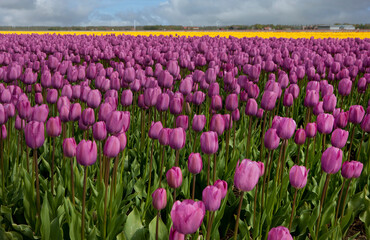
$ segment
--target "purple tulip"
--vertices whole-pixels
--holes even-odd
[[[36,149],[40,147],[44,144],[45,138],[44,128],[44,124],[40,122],[32,121],[26,125],[24,130],[25,138],[25,139],[27,146],[33,149]]]
[[[281,226],[279,226],[271,229],[268,234],[268,240],[293,240],[293,238],[290,233],[288,228]]]
[[[200,138],[200,143],[202,152],[206,154],[213,154],[217,152],[218,150],[218,137],[217,133],[213,131],[208,131],[210,132],[203,132]]]
[[[58,137],[61,133],[62,129],[61,125],[61,121],[59,117],[51,117],[47,122],[46,126],[47,134],[51,137]]]
[[[124,123],[124,113],[120,111],[113,111],[106,120],[106,127],[109,133],[110,133],[114,134],[119,132],[122,130]]]
[[[340,80],[338,86],[338,93],[343,96],[348,96],[351,92],[352,85],[352,81],[348,78],[343,78],[345,79]]]
[[[177,201],[173,204],[171,211],[171,218],[173,222],[173,228],[178,232],[182,234],[190,234],[195,233],[202,223],[205,213],[205,206],[202,201],[184,200],[183,202]]]
[[[172,129],[172,130],[169,137],[169,144],[171,148],[177,150],[181,149],[185,146],[186,138],[186,133],[184,129],[182,128],[174,128],[176,129]]]
[[[358,178],[361,174],[363,168],[363,164],[361,162],[355,161],[345,161],[342,166],[342,168],[341,173],[343,177],[348,179],[353,178]]]
[[[317,120],[317,129],[320,133],[325,134],[329,134],[332,132],[334,124],[334,119],[333,115],[324,113],[322,113],[318,115]]]
[[[364,108],[360,105],[354,105],[350,107],[348,114],[348,121],[353,123],[355,124],[360,124],[365,114]]]
[[[188,162],[188,170],[193,174],[199,174],[201,171],[203,167],[202,159],[200,154],[198,153],[192,153],[189,155]]]
[[[343,148],[347,142],[349,133],[348,131],[338,128],[334,130],[331,136],[331,144],[335,147],[339,148]]]
[[[211,102],[210,106],[212,110],[218,111],[222,109],[222,100],[221,96],[217,95],[214,95],[213,97],[212,95]]]
[[[280,139],[277,134],[277,130],[273,128],[271,128],[266,131],[264,139],[264,144],[267,149],[272,150],[276,149],[279,145],[280,141]]]
[[[92,128],[93,135],[94,139],[98,141],[102,141],[102,140],[106,139],[107,135],[106,125],[105,122],[101,121],[94,123],[93,127]]]
[[[366,114],[365,117],[364,117],[362,122],[361,125],[362,130],[366,132],[370,132],[370,114]]]
[[[185,235],[176,231],[173,227],[171,227],[169,236],[169,240],[185,240]]]
[[[132,105],[133,99],[133,94],[131,90],[127,89],[125,90],[123,90],[122,93],[121,98],[121,102],[122,106],[126,107]]]
[[[258,182],[259,178],[261,175],[261,171],[259,166],[257,162],[252,161],[248,159],[244,159],[241,163],[238,161],[235,172],[234,179],[234,183],[235,187],[242,191],[250,191],[255,187]]]
[[[159,121],[157,122],[152,122],[151,126],[149,130],[148,136],[152,139],[158,139],[159,137],[160,132],[163,128],[163,126],[161,122]]]
[[[308,173],[310,171],[303,166],[294,165],[290,170],[289,175],[289,180],[291,185],[295,188],[300,189],[306,186]]]
[[[220,189],[221,193],[221,199],[224,199],[227,193],[228,187],[227,182],[219,179],[218,181],[217,179],[213,186],[215,186]]]
[[[203,115],[197,115],[195,114],[193,118],[192,125],[192,127],[193,131],[198,132],[202,131],[204,129],[206,122],[206,117]]]
[[[270,111],[274,109],[275,107],[276,101],[278,96],[275,92],[269,91],[265,91],[263,95],[262,94],[261,104],[261,108],[267,111]]]
[[[329,174],[334,174],[339,171],[340,167],[341,167],[343,154],[342,150],[338,148],[334,147],[329,147],[323,152],[321,160],[321,164],[322,170]]]
[[[74,157],[76,156],[76,152],[77,146],[76,142],[74,138],[65,138],[63,142],[63,152],[65,157],[70,158]]]
[[[306,135],[308,138],[312,138],[316,136],[317,130],[317,126],[315,122],[311,123],[307,123],[305,130],[306,134]]]
[[[296,125],[295,121],[291,118],[282,118],[277,129],[277,133],[280,138],[285,139],[290,139],[293,135],[295,131],[296,127]]]
[[[257,113],[258,109],[258,105],[255,99],[251,98],[249,99],[248,99],[245,109],[245,114],[249,116],[255,116]]]
[[[176,127],[179,128],[179,127],[184,129],[186,131],[188,128],[188,116],[186,115],[179,115],[176,119]]]
[[[237,94],[229,94],[226,98],[225,106],[226,110],[230,111],[231,112],[235,110],[237,107],[238,109],[238,98]]]
[[[222,115],[220,114],[216,114],[211,118],[210,125],[210,130],[216,132],[220,137],[224,131],[226,127],[226,124],[224,119]]]
[[[99,90],[95,89],[90,91],[89,92],[87,96],[87,105],[90,107],[95,109],[96,108],[100,105],[101,101],[101,94]]]
[[[166,176],[166,177],[168,184],[171,188],[175,188],[175,189],[181,186],[182,182],[182,173],[180,168],[178,167],[173,167],[167,171]]]
[[[153,192],[152,197],[153,200],[152,201],[153,207],[158,210],[161,210],[165,208],[167,204],[167,198],[166,189],[162,188],[158,188]]]
[[[221,202],[221,190],[215,186],[208,186],[203,190],[202,195],[202,200],[205,206],[205,209],[209,211],[216,211],[219,209]]]
[[[295,134],[294,140],[297,145],[303,145],[305,142],[306,138],[306,134],[305,130],[301,128],[302,129],[298,129]]]

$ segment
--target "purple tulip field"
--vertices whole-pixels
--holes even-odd
[[[70,35],[10,35],[0,35],[0,158],[1,162],[0,207],[0,239],[156,239],[235,239],[287,240],[366,239],[370,239],[370,89],[370,39],[318,39],[193,37],[108,35],[104,36]]]

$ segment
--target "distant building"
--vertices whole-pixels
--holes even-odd
[[[318,25],[317,28],[319,30],[355,30],[355,27],[352,25]]]
[[[265,29],[263,30],[270,31],[273,29],[269,26],[263,28]]]

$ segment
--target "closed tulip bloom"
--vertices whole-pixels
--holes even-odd
[[[275,107],[276,101],[278,96],[275,92],[269,91],[265,91],[263,95],[262,94],[261,104],[261,108],[267,111],[270,111],[274,109]]]
[[[26,125],[25,120],[21,119],[18,114],[16,117],[15,123],[14,125],[15,129],[19,130],[23,130]]]
[[[341,128],[345,128],[347,126],[348,122],[348,112],[340,112],[336,118],[335,119],[335,123],[337,127]]]
[[[113,158],[117,156],[119,154],[120,150],[120,143],[119,139],[115,136],[109,136],[106,141],[104,147],[103,151],[104,155],[108,157],[109,158]]]
[[[225,114],[221,116],[224,118],[225,126],[225,130],[230,130],[232,128],[233,124],[233,123],[230,118],[231,117],[230,114]]]
[[[272,150],[276,149],[279,146],[280,140],[279,136],[277,134],[277,130],[273,128],[271,128],[266,131],[264,139],[264,144],[267,149]]]
[[[222,115],[220,114],[216,114],[212,116],[210,123],[210,130],[216,132],[220,137],[224,131],[226,126],[225,121]]]
[[[2,125],[1,128],[1,137],[3,140],[7,138],[7,132],[6,125]]]
[[[201,225],[205,214],[205,206],[202,201],[184,200],[183,202],[177,201],[173,204],[171,211],[171,218],[173,222],[173,228],[178,232],[182,234],[191,234],[196,232]]]
[[[326,112],[333,112],[335,108],[337,103],[337,99],[335,95],[333,94],[329,95],[325,95],[323,99],[323,110]]]
[[[90,107],[95,109],[96,108],[100,105],[101,101],[101,94],[99,90],[95,89],[96,90],[90,90],[87,96],[87,105]]]
[[[220,189],[221,193],[221,199],[224,199],[227,193],[228,187],[227,182],[223,180],[219,180],[221,179],[217,180],[216,181],[213,186],[215,186]]]
[[[69,113],[69,117],[70,121],[78,121],[80,119],[81,115],[81,105],[79,103],[75,103],[71,105]]]
[[[27,118],[31,117],[33,109],[32,108],[29,101],[27,100],[22,100],[17,103],[17,109],[19,116],[23,119],[29,119]]]
[[[362,122],[361,125],[362,130],[366,132],[370,132],[370,114],[366,114],[365,117],[364,117]]]
[[[358,178],[361,174],[363,168],[363,164],[361,162],[355,161],[345,161],[342,166],[341,174],[343,177],[348,179],[353,178]]]
[[[2,125],[6,123],[8,119],[4,106],[1,104],[0,105],[0,125]]]
[[[198,153],[192,153],[189,155],[188,162],[188,170],[193,174],[199,174],[201,171],[203,167],[202,159],[200,154]]]
[[[172,130],[169,137],[169,144],[171,148],[177,150],[181,149],[185,146],[186,138],[186,133],[184,129],[182,128],[174,128],[176,129],[172,129]]]
[[[170,134],[172,130],[173,129],[167,128],[162,128],[162,129],[159,134],[159,138],[158,139],[161,145],[168,146],[170,142]]]
[[[59,116],[61,121],[63,122],[67,122],[71,119],[69,119],[70,111],[70,107],[66,105],[63,105],[59,110]]]
[[[95,117],[94,110],[91,108],[86,108],[82,113],[81,117],[82,119],[83,124],[87,126],[91,126],[95,121]]]
[[[343,96],[348,96],[351,92],[352,85],[352,81],[348,78],[343,78],[345,79],[340,80],[338,84],[338,93]]]
[[[113,111],[113,106],[112,108],[111,104],[107,103],[102,103],[100,106],[98,114],[98,119],[101,121],[107,121],[108,118]]]
[[[258,111],[258,105],[255,99],[251,98],[249,99],[248,99],[245,109],[245,114],[249,116],[256,116],[256,115]]]
[[[331,136],[331,144],[335,147],[339,148],[343,148],[347,142],[349,133],[348,131],[338,128],[334,130]]]
[[[341,166],[342,162],[343,153],[341,149],[334,147],[329,147],[323,152],[321,160],[321,164],[322,170],[329,174],[334,174],[338,172]]]
[[[212,83],[211,83],[208,89],[208,96],[211,97],[217,95],[219,95],[219,90],[220,88],[218,83],[216,82]]]
[[[167,182],[170,187],[175,189],[181,186],[182,182],[182,173],[180,168],[178,167],[173,167],[167,171],[166,176]]]
[[[351,123],[357,124],[361,123],[362,120],[365,114],[364,108],[360,105],[354,105],[350,107],[348,114],[348,118],[349,122],[353,122]]]
[[[124,111],[123,114],[123,131],[126,132],[127,132],[130,126],[130,122],[131,118],[130,116],[131,116],[129,111]]]
[[[114,134],[119,132],[122,130],[124,123],[124,116],[123,112],[119,111],[112,111],[110,115],[106,120],[106,127],[109,133],[110,133]]]
[[[15,112],[15,107],[13,103],[8,103],[4,105],[4,108],[7,118],[11,118],[15,116],[16,110]]]
[[[47,93],[46,99],[49,104],[53,104],[57,102],[58,98],[58,91],[55,89],[49,89],[48,88]]]
[[[277,132],[278,136],[282,139],[290,139],[293,135],[295,131],[296,127],[296,125],[295,121],[291,118],[283,118],[280,122],[278,128],[277,127]]]
[[[74,157],[76,156],[76,152],[77,146],[76,142],[74,138],[65,138],[63,142],[63,153],[65,157],[70,158]]]
[[[200,105],[204,102],[205,98],[205,93],[204,93],[201,91],[197,91],[193,94],[192,99],[192,103],[198,106]]]
[[[169,104],[170,112],[172,114],[177,115],[181,113],[183,109],[183,99],[179,97],[176,96],[172,98]]]
[[[152,122],[151,126],[149,130],[148,136],[152,139],[158,139],[159,137],[160,132],[163,128],[163,126],[161,122],[159,121],[157,122]]]
[[[295,188],[300,189],[306,186],[308,173],[310,171],[303,166],[294,165],[290,170],[289,175],[289,180],[291,185]]]
[[[237,107],[238,109],[238,98],[237,94],[233,93],[234,94],[230,94],[226,97],[225,106],[226,110],[230,111],[234,111]]]
[[[158,111],[167,111],[169,107],[169,102],[170,98],[168,94],[166,93],[162,93],[158,96],[157,100],[156,107]]]
[[[307,124],[305,128],[306,136],[310,138],[312,138],[316,136],[317,130],[317,126],[315,122],[311,123],[307,123]]]
[[[324,113],[322,113],[318,115],[317,120],[317,129],[320,133],[325,134],[329,134],[332,132],[334,124],[334,119],[333,115]]]
[[[248,159],[244,159],[241,163],[238,161],[235,172],[234,179],[234,183],[235,187],[242,191],[251,191],[255,186],[258,182],[259,178],[261,175],[261,171],[259,166],[257,162],[252,161]]]
[[[47,122],[46,126],[47,134],[51,137],[56,137],[60,135],[62,130],[61,123],[61,121],[59,117],[51,117]]]
[[[161,92],[160,88],[158,87],[156,88],[149,88],[145,89],[144,94],[144,102],[147,107],[155,106],[157,102],[158,97]]]
[[[60,109],[64,106],[68,107],[69,110],[71,104],[69,99],[66,97],[60,97],[57,102],[57,108],[60,112]]]
[[[306,107],[310,107],[312,108],[316,106],[319,102],[319,97],[320,99],[319,92],[315,90],[307,90],[306,95],[304,100],[304,104]]]
[[[293,240],[293,238],[290,233],[288,228],[282,226],[278,226],[280,227],[273,228],[269,231],[267,240]]]
[[[124,131],[121,131],[121,132],[115,135],[119,140],[120,142],[120,149],[121,153],[126,147],[127,143],[127,137]]]
[[[193,131],[198,132],[202,131],[204,128],[206,123],[206,119],[205,115],[197,115],[195,114],[193,118],[192,125],[192,127]]]
[[[213,154],[217,152],[218,150],[218,137],[217,133],[213,131],[208,131],[210,132],[203,132],[200,138],[200,143],[202,152],[206,154]]]
[[[179,127],[184,129],[186,131],[188,128],[188,116],[186,115],[179,115],[176,119],[176,127],[179,128]]]
[[[158,210],[161,210],[165,208],[167,204],[167,198],[166,189],[162,188],[157,188],[152,194],[152,203],[154,208]]]
[[[209,211],[216,211],[219,209],[221,202],[221,193],[220,189],[215,186],[207,186],[202,192],[202,200],[205,206],[205,209]]]
[[[306,131],[302,128],[298,129],[295,133],[294,138],[294,142],[299,145],[303,145],[305,143],[306,139]]]
[[[106,126],[105,122],[101,121],[94,123],[93,127],[92,128],[93,136],[95,140],[100,141],[104,140],[107,136],[107,133]]]
[[[171,227],[169,236],[169,240],[185,240],[185,235],[176,231],[173,227]]]
[[[36,106],[34,108],[32,114],[32,120],[44,123],[47,119],[49,113],[49,109],[47,105],[46,104],[42,104],[44,105]]]
[[[187,95],[192,91],[193,83],[193,82],[191,78],[186,78],[180,82],[179,90],[182,94],[186,96]]]
[[[38,104],[42,104],[43,102],[43,97],[41,93],[36,93],[35,96],[35,103]]]
[[[232,112],[232,120],[235,121],[235,122],[240,120],[240,112],[238,108],[236,109]]]
[[[294,101],[293,95],[289,93],[285,93],[284,96],[283,101],[283,105],[287,107],[289,107],[293,105],[293,99]]]
[[[261,108],[259,108],[257,112],[256,117],[260,119],[262,118],[264,114],[264,110]]]
[[[127,106],[125,107],[132,105],[133,99],[133,94],[131,90],[127,89],[125,90],[123,90],[122,93],[121,98],[121,102],[122,106]]]
[[[89,166],[95,163],[97,158],[97,149],[96,142],[94,141],[89,141],[83,140],[77,145],[76,152],[76,159],[79,164],[85,166]]]
[[[26,125],[24,130],[25,138],[25,139],[27,146],[33,149],[36,149],[40,147],[44,144],[45,138],[44,128],[44,124],[40,122],[32,121]]]
[[[222,100],[221,96],[217,95],[213,96],[212,95],[211,102],[210,106],[211,108],[212,109],[216,111],[218,111],[222,109]]]
[[[164,70],[160,72],[158,78],[158,85],[164,88],[168,88],[172,87],[173,83],[173,77],[168,70]]]

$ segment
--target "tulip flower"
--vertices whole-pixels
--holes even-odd
[[[334,130],[331,136],[331,144],[335,147],[339,148],[343,148],[347,142],[348,137],[349,133],[348,131],[338,128]]]
[[[202,223],[205,213],[205,204],[201,201],[195,202],[192,200],[185,200],[181,202],[177,200],[173,205],[171,211],[171,218],[173,222],[173,228],[178,232],[182,234],[190,234],[195,233]]]
[[[290,233],[288,229],[282,226],[280,226],[271,229],[268,234],[268,240],[293,240],[293,238]]]

